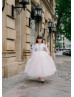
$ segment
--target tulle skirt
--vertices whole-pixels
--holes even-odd
[[[35,52],[34,52],[32,56],[27,62],[25,66],[24,73],[28,76],[35,78],[42,77],[47,77],[54,74],[57,70],[54,62],[51,56],[50,57],[46,51],[37,51]]]

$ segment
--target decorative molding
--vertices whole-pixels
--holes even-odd
[[[53,6],[52,8],[48,0],[41,0],[44,5],[45,5],[47,9],[51,14],[54,19],[56,19],[55,13],[54,15],[53,13]]]

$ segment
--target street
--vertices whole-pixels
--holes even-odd
[[[54,60],[58,71],[53,75],[49,77],[45,78],[45,80],[44,84],[41,83],[36,80],[38,79],[34,79],[26,77],[24,73],[23,72],[23,71],[12,77],[7,78],[3,78],[3,90],[2,88],[3,97],[71,97],[71,58],[70,56],[58,55],[57,55],[55,60]]]

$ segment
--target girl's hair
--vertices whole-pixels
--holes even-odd
[[[38,43],[38,39],[42,39],[42,42],[40,43],[43,43],[43,39],[41,35],[38,35],[36,39],[36,43]]]

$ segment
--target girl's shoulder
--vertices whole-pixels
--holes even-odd
[[[35,46],[39,44],[37,43],[34,44]]]
[[[34,47],[39,44],[36,43],[31,45]]]
[[[45,44],[46,43],[42,44],[45,46],[43,47],[47,47],[47,43]]]
[[[48,44],[43,43],[43,45],[47,46],[46,45]]]

